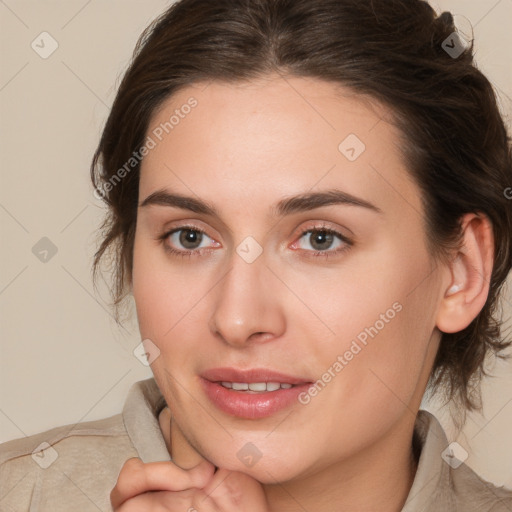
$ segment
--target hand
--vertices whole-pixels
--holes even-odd
[[[215,466],[205,459],[190,445],[176,425],[171,423],[172,453],[173,462],[159,462],[144,464],[139,458],[132,458],[126,461],[119,475],[118,480],[110,496],[112,507],[115,512],[269,512],[264,492],[260,483],[244,473],[220,469],[216,470]]]

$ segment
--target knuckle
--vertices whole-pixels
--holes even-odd
[[[138,481],[144,477],[144,466],[141,460],[137,458],[131,458],[126,461],[121,469],[115,486],[110,495],[111,499],[115,499],[129,491],[132,486],[134,481]]]
[[[202,490],[196,490],[191,496],[190,507],[185,512],[221,512],[221,511],[216,504],[214,498],[210,495]]]
[[[139,467],[142,463],[141,459],[137,457],[133,457],[128,459],[127,459],[124,464],[123,468],[135,468]]]
[[[142,462],[139,458],[129,458],[124,464],[118,477],[123,479],[131,478],[135,475],[142,474],[144,466]]]

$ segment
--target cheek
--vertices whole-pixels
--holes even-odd
[[[390,242],[389,247],[379,252],[355,259],[343,271],[338,282],[325,282],[324,293],[312,292],[309,296],[311,308],[317,312],[334,333],[310,346],[318,363],[316,368],[325,372],[323,380],[336,382],[332,387],[334,403],[341,403],[364,416],[367,412],[396,404],[399,409],[404,403],[409,404],[423,374],[430,342],[434,331],[436,307],[435,277],[432,271],[432,264],[426,251],[418,249],[412,257],[410,252],[399,252]]]
[[[426,279],[412,294],[410,283],[415,281],[413,269],[410,274],[404,272],[401,281],[394,287],[382,286],[378,294],[368,300],[365,308],[350,309],[350,302],[343,303],[346,309],[339,311],[340,316],[349,320],[334,324],[337,336],[316,351],[317,368],[325,373],[319,376],[317,395],[311,397],[306,408],[310,408],[310,415],[314,417],[330,417],[332,425],[320,425],[318,429],[325,429],[325,439],[336,439],[340,446],[351,447],[363,446],[384,433],[405,414],[414,409],[418,394],[422,394],[425,381],[425,371],[429,369],[430,362],[427,353],[433,330],[432,311],[436,308],[430,282]],[[350,323],[350,329],[343,328]]]
[[[174,411],[174,398],[179,395],[179,386],[175,383],[183,380],[181,372],[192,348],[188,338],[187,343],[176,342],[180,337],[185,325],[190,328],[189,319],[194,302],[192,287],[186,286],[186,278],[175,271],[165,260],[165,254],[145,240],[136,237],[134,247],[132,287],[141,339],[148,339],[158,347],[159,355],[151,364],[151,370],[160,389],[166,398],[169,407]]]
[[[207,290],[201,284],[206,282],[198,273],[194,274],[192,279],[190,272],[184,272],[182,266],[169,262],[163,248],[155,247],[146,241],[136,237],[134,247],[133,270],[133,292],[141,336],[156,340],[161,344],[175,336],[183,322],[190,326],[190,322],[194,317],[195,306]]]
[[[159,279],[159,272],[153,263],[150,251],[138,243],[136,238],[134,249],[132,286],[141,336],[144,338],[156,339],[161,337],[164,319],[167,319],[166,315],[162,315],[164,310],[173,311],[172,304],[167,304],[171,299],[172,295],[165,293],[166,287],[166,283]]]
[[[345,370],[343,389],[338,390],[338,397],[353,414],[349,420],[352,424],[351,432],[357,432],[363,424],[369,438],[389,428],[403,416],[411,416],[420,404],[433,360],[429,347],[435,340],[430,313],[431,304],[428,298],[429,291],[426,286],[420,286],[411,296],[402,296],[400,303],[402,308],[373,338],[369,335],[367,345],[357,357]],[[379,418],[377,423],[374,418]]]

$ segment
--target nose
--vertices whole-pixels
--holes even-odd
[[[231,266],[214,290],[214,303],[212,315],[209,324],[211,332],[225,343],[237,348],[243,348],[251,344],[267,342],[282,335],[285,329],[285,319],[282,299],[282,284],[266,266],[264,253],[251,263],[247,262],[234,251],[230,261]]]

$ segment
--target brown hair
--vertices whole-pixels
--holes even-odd
[[[501,340],[498,306],[500,291],[512,264],[512,203],[505,192],[511,184],[512,157],[510,141],[490,82],[473,64],[473,42],[458,56],[446,50],[455,46],[453,34],[456,30],[451,14],[446,12],[438,16],[424,0],[182,0],[174,4],[146,29],[137,43],[132,61],[121,83],[92,162],[91,175],[96,194],[100,193],[108,208],[108,214],[102,226],[102,242],[95,256],[92,275],[95,279],[101,261],[109,254],[113,273],[113,302],[116,318],[131,281],[132,258],[138,199],[139,163],[133,161],[133,169],[126,170],[126,164],[144,143],[150,118],[163,101],[183,87],[201,81],[238,81],[255,79],[273,72],[333,81],[390,106],[404,139],[403,152],[409,170],[422,192],[426,230],[432,254],[445,258],[460,240],[460,218],[466,213],[476,212],[486,215],[492,223],[495,240],[495,257],[487,302],[480,313],[468,327],[457,333],[443,334],[431,378],[431,389],[441,389],[469,410],[480,407],[478,383],[484,372],[484,360],[487,353],[499,355],[512,343]]]

